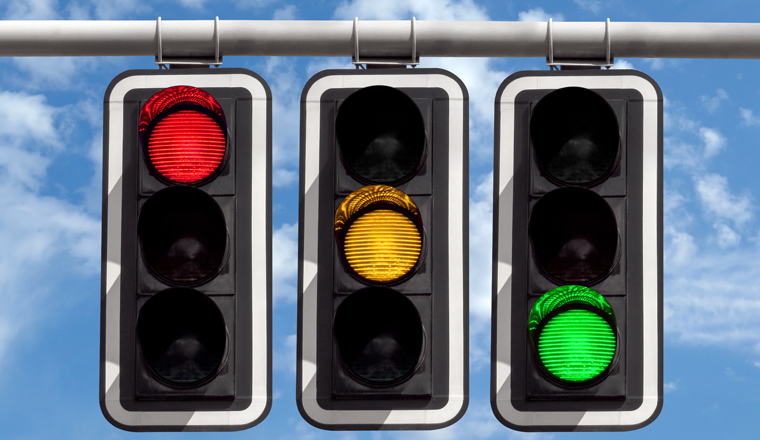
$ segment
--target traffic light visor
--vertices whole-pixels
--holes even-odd
[[[559,284],[569,284],[573,283],[589,285],[598,282],[609,274],[619,258],[619,234],[615,214],[604,198],[589,189],[578,187],[564,187],[549,192],[537,201],[531,213],[529,225],[529,234],[536,262],[541,270]]]
[[[532,112],[530,122],[530,134],[537,164],[548,178],[560,184],[589,186],[601,182],[614,171],[619,160],[620,150],[620,134],[617,118],[614,111],[608,102],[598,94],[591,90],[579,87],[567,87],[550,92],[536,104]]]
[[[335,233],[340,252],[344,260],[354,273],[365,280],[381,283],[393,282],[402,278],[413,270],[419,260],[422,250],[423,231],[421,218],[418,208],[408,195],[394,188],[381,185],[376,185],[362,188],[348,195],[337,208],[335,219]]]
[[[371,86],[359,90],[350,95],[339,108],[336,118],[335,129],[338,146],[343,164],[355,178],[366,183],[389,184],[397,184],[411,177],[420,167],[425,157],[425,125],[419,109],[413,100],[400,90],[385,86]]]
[[[203,90],[188,86],[177,86],[162,90],[151,97],[145,104],[140,112],[139,131],[146,159],[151,166],[162,178],[174,183],[191,184],[201,183],[212,177],[222,165],[227,151],[227,130],[225,117],[221,107],[213,97]]]
[[[138,221],[138,236],[147,264],[153,273],[172,284],[189,285],[202,283],[217,274],[226,260],[228,253],[228,241],[227,228],[223,212],[215,200],[201,189],[185,186],[174,186],[163,189],[152,196],[143,204]]]
[[[401,293],[387,288],[378,287],[359,290],[345,298],[336,311],[334,323],[334,334],[341,360],[350,373],[366,384],[374,386],[388,386],[404,381],[414,374],[423,357],[424,332],[419,313],[413,303]]]
[[[207,296],[195,290],[183,288],[165,290],[154,295],[143,305],[137,320],[137,336],[144,360],[152,373],[160,380],[170,386],[177,387],[198,386],[213,378],[222,367],[227,355],[227,331],[222,314],[214,302]]]
[[[550,376],[563,384],[580,385],[591,383],[605,375],[610,369],[614,361],[618,343],[617,326],[614,311],[605,298],[595,291],[583,286],[568,285],[556,288],[543,295],[531,309],[529,319],[529,335],[536,355],[541,365]]]

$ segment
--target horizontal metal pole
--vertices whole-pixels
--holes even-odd
[[[217,43],[221,56],[355,56],[357,34],[360,60],[381,57],[441,57],[549,57],[550,50],[555,60],[572,59],[604,59],[609,48],[611,57],[760,59],[760,23],[683,23],[609,22],[582,22],[523,22],[409,21],[255,21],[248,20],[163,21],[151,21],[0,21],[0,56],[158,56],[160,26],[161,54],[165,59],[189,57],[214,57]]]

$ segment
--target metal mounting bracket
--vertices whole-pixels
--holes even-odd
[[[370,59],[360,59],[359,20],[355,16],[353,23],[353,40],[354,46],[353,50],[352,63],[358,69],[362,68],[362,65],[370,66],[383,67],[410,66],[415,67],[420,64],[416,46],[417,41],[415,24],[417,19],[412,16],[411,23],[411,60],[382,58]]]
[[[614,65],[614,60],[611,54],[611,43],[610,20],[608,17],[605,23],[605,33],[604,38],[605,54],[604,58],[572,59],[555,59],[554,54],[554,45],[552,21],[550,17],[547,24],[547,52],[546,64],[553,70],[558,70],[563,67],[574,69],[591,68],[601,68],[603,67],[608,69]]]
[[[159,66],[159,69],[170,67],[180,68],[184,67],[213,66],[219,67],[222,63],[222,57],[220,53],[219,20],[218,16],[215,17],[214,24],[213,38],[214,42],[214,57],[178,58],[164,57],[163,52],[162,27],[160,15],[156,22],[156,33],[157,47],[155,60],[155,64]]]

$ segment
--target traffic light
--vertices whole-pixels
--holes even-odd
[[[241,430],[255,425],[267,416],[271,403],[271,95],[267,84],[255,73],[242,69],[131,70],[116,77],[107,89],[104,102],[104,177],[100,394],[102,412],[113,425],[129,431],[190,431]]]
[[[452,424],[464,414],[468,397],[467,203],[468,97],[463,83],[450,73],[439,69],[381,69],[373,70],[335,70],[319,73],[308,82],[302,94],[299,244],[299,269],[297,402],[300,413],[310,424],[325,429],[434,429]]]
[[[497,418],[508,427],[524,431],[616,431],[637,429],[654,421],[662,407],[662,94],[655,81],[640,72],[617,70],[572,70],[516,73],[505,80],[496,96],[494,183],[494,238],[491,405]]]

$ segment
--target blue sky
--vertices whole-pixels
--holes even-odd
[[[312,75],[326,68],[351,67],[349,58],[259,58],[225,57],[224,67],[245,67],[262,75],[272,88],[274,167],[274,248],[273,405],[269,417],[253,429],[237,433],[143,434],[141,438],[393,439],[422,438],[438,439],[685,438],[757,438],[755,420],[760,412],[760,291],[756,285],[760,280],[760,98],[760,64],[751,60],[616,59],[616,67],[640,69],[658,82],[665,98],[664,137],[665,404],[658,420],[640,431],[612,434],[526,434],[508,430],[493,417],[489,402],[493,132],[493,102],[498,85],[513,71],[546,69],[544,59],[421,59],[421,66],[446,68],[459,76],[470,90],[470,406],[464,418],[449,428],[430,432],[325,432],[309,426],[298,414],[295,400],[296,288],[298,181],[298,123],[301,88]],[[127,69],[155,68],[152,57],[114,58],[0,58],[0,250],[0,435],[5,439],[117,439],[138,437],[111,426],[101,414],[98,401],[100,313],[100,234],[103,94],[112,77]],[[744,1],[725,0],[718,4],[702,0],[628,1],[617,0],[525,1],[424,0],[274,2],[270,0],[161,0],[150,4],[133,0],[94,1],[1,0],[0,15],[4,19],[214,19],[385,19],[539,21],[633,21],[760,22],[760,9]]]

